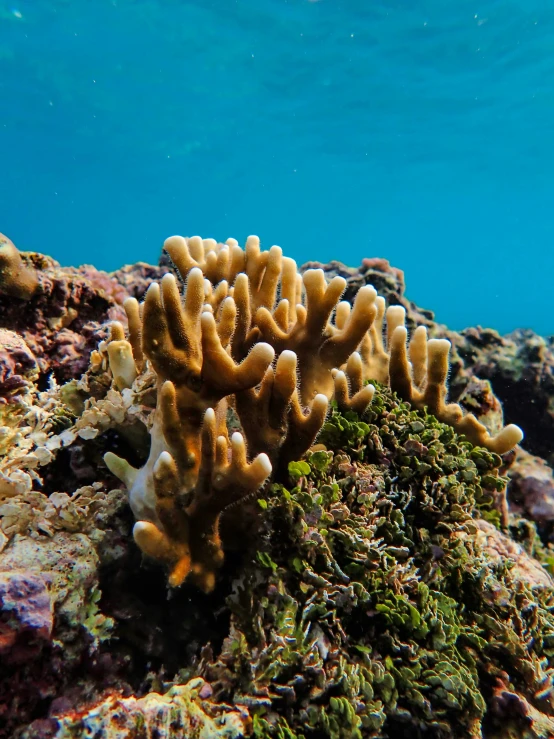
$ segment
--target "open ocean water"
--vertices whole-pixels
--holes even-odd
[[[45,251],[64,264],[91,263],[108,270],[139,260],[157,261],[162,240],[174,232],[243,240],[250,233],[257,233],[266,247],[276,242],[299,261],[337,258],[355,267],[363,257],[381,256],[405,270],[409,296],[455,329],[479,323],[505,332],[520,326],[554,334],[552,287],[554,275],[554,4],[549,0],[402,0],[386,2],[316,0],[0,0],[0,227],[21,249]]]

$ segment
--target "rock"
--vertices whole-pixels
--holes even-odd
[[[38,286],[30,298],[24,299],[0,293],[0,327],[18,333],[36,360],[41,374],[46,375],[53,373],[59,382],[79,377],[88,367],[90,354],[103,336],[102,324],[111,320],[127,321],[122,304],[127,295],[126,290],[107,274],[88,266],[76,268],[62,267],[54,260],[41,254],[21,252],[21,257],[24,264],[35,271],[38,279]]]
[[[487,565],[501,564],[509,559],[514,562],[511,572],[513,578],[533,587],[546,588],[552,588],[554,583],[551,577],[538,561],[529,555],[522,546],[501,532],[492,524],[484,520],[477,520],[475,523],[479,530],[476,541],[482,546],[487,557]]]
[[[143,299],[144,295],[152,281],[159,281],[169,270],[169,258],[164,254],[160,259],[160,266],[151,265],[143,262],[139,262],[131,265],[126,265],[110,275],[120,283],[129,295],[139,300]]]
[[[42,707],[69,688],[86,690],[86,681],[91,678],[90,668],[84,676],[79,673],[87,662],[93,663],[100,642],[109,635],[110,623],[98,609],[98,558],[91,542],[86,535],[57,532],[54,536],[33,538],[17,535],[0,554],[0,735],[2,739],[13,736],[16,729],[29,723],[36,715],[37,707]]]
[[[508,490],[508,498],[511,511],[517,513],[530,519],[538,525],[540,529],[548,528],[549,532],[554,522],[554,473],[552,469],[544,460],[518,448],[516,452],[515,459],[508,472],[510,483]]]
[[[0,658],[5,664],[17,665],[37,656],[45,643],[49,641],[53,626],[53,606],[45,578],[39,573],[28,572],[24,570],[0,571]]]
[[[26,387],[37,378],[39,370],[37,360],[21,335],[9,330],[0,328],[0,398],[6,398]]]
[[[22,734],[22,739],[79,739],[84,736],[99,739],[142,739],[148,736],[163,739],[238,739],[246,735],[250,721],[248,712],[241,708],[214,704],[203,698],[211,693],[209,686],[202,678],[195,678],[185,685],[175,685],[164,695],[150,693],[141,698],[112,695],[88,708],[65,712],[50,719],[35,722]]]

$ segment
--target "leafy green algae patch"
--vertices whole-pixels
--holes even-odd
[[[550,587],[532,587],[509,558],[490,558],[483,532],[503,537],[486,519],[495,519],[493,504],[506,485],[499,473],[500,456],[462,441],[449,427],[399,401],[387,388],[379,386],[365,417],[332,411],[318,439],[318,446],[301,461],[289,464],[289,483],[272,485],[263,500],[263,528],[256,558],[227,601],[232,613],[232,631],[216,662],[207,667],[207,677],[221,686],[221,696],[246,705],[254,716],[253,733],[258,739],[397,737],[458,737],[541,736],[540,732],[525,734],[533,710],[546,719],[553,712],[552,663],[554,656],[554,597]],[[527,717],[501,720],[509,734],[498,733],[498,686],[520,706],[528,705]]]

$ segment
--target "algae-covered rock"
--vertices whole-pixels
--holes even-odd
[[[142,557],[131,536],[132,519],[123,490],[111,490],[110,477],[101,461],[104,451],[118,452],[139,468],[146,460],[158,385],[151,367],[122,391],[113,383],[104,340],[93,353],[89,369],[80,379],[43,390],[46,373],[53,371],[59,381],[80,375],[94,346],[107,335],[104,318],[123,318],[120,302],[126,292],[141,296],[148,281],[168,271],[141,265],[120,271],[121,291],[109,276],[88,268],[64,271],[47,258],[23,256],[37,270],[39,286],[22,310],[5,313],[24,339],[11,336],[22,361],[10,352],[3,377],[11,380],[0,417],[0,737],[127,739],[165,737],[288,739],[458,739],[542,739],[554,735],[554,589],[551,552],[530,521],[507,514],[505,471],[512,460],[471,445],[424,410],[416,411],[380,383],[364,416],[332,408],[315,446],[301,458],[281,467],[258,493],[223,511],[220,532],[226,561],[214,576],[214,591],[205,594],[191,582],[167,592],[162,566]],[[369,281],[408,311],[407,326],[426,325],[433,336],[445,335],[431,315],[404,299],[402,274],[381,260],[366,260],[361,273],[333,263],[326,272],[344,274],[348,281],[346,298]],[[459,355],[454,356],[453,376],[458,378],[457,398],[495,433],[503,425],[502,409],[489,383],[462,372]],[[540,476],[517,460],[510,473],[520,514],[534,518],[550,536],[549,494],[542,486],[534,501],[526,498]],[[241,427],[234,403],[229,405],[230,430]],[[41,378],[40,391],[32,357],[36,358]],[[191,502],[179,498],[176,509]]]
[[[33,382],[38,377],[38,364],[33,354],[21,336],[15,332],[0,328],[0,397],[10,396]]]
[[[53,739],[83,739],[87,737],[98,739],[142,739],[149,736],[159,739],[238,739],[250,733],[248,712],[228,706],[214,705],[208,699],[212,689],[202,679],[197,678],[184,685],[173,686],[165,695],[150,693],[141,698],[132,697],[111,696],[86,710],[71,712],[46,722],[39,722],[23,733],[22,739],[36,739],[47,736]]]
[[[29,252],[19,253],[10,242],[21,264],[20,269],[32,272],[35,281],[32,292],[19,293],[3,289],[1,257],[0,262],[0,328],[18,333],[30,349],[43,376],[53,373],[58,381],[64,381],[79,377],[88,367],[90,353],[96,346],[105,320],[124,319],[125,314],[121,306],[127,295],[126,289],[108,274],[86,265],[77,268],[60,266],[56,261],[46,255]],[[4,240],[0,233],[0,249]]]
[[[2,614],[2,622],[0,628],[0,655],[4,661],[16,665],[21,663],[40,652],[42,643],[50,638],[53,626],[53,608],[47,584],[40,574],[17,570],[0,572],[0,610]]]
[[[109,623],[105,619],[96,624],[94,614],[96,609],[94,593],[97,583],[98,556],[91,540],[84,534],[69,534],[65,532],[58,532],[52,538],[44,537],[38,539],[16,536],[9,547],[0,555],[0,573],[17,571],[42,578],[47,586],[52,606],[55,611],[59,629],[75,630],[83,626],[94,639],[103,638],[109,630]],[[61,633],[56,636],[61,639]]]
[[[515,455],[515,460],[508,472],[510,479],[509,495],[510,509],[522,515],[535,522],[546,539],[552,541],[554,530],[554,473],[552,468],[542,459],[526,452],[519,448]]]
[[[264,514],[264,534],[255,560],[237,582],[227,602],[232,614],[231,631],[219,655],[205,653],[204,676],[218,686],[218,697],[247,704],[253,712],[256,737],[304,736],[331,737],[492,737],[499,721],[498,704],[493,712],[491,698],[498,680],[530,705],[525,730],[512,736],[543,736],[533,728],[541,720],[546,726],[554,714],[552,687],[554,646],[554,592],[552,578],[524,549],[498,530],[497,498],[506,481],[498,475],[499,457],[460,440],[452,429],[410,409],[381,387],[365,417],[332,413],[320,437],[323,447],[290,466],[291,486],[274,485],[258,503]]]
[[[16,535],[0,555],[0,737],[12,736],[15,729],[29,722],[44,702],[57,696],[69,683],[82,681],[79,671],[83,661],[110,633],[111,621],[98,610],[98,556],[91,540],[85,535],[59,531],[52,537],[43,536],[37,539]]]

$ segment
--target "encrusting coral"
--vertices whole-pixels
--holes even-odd
[[[125,302],[129,328],[128,340],[121,324],[115,322],[105,349],[118,391],[131,387],[141,373],[154,371],[158,400],[151,422],[149,459],[139,470],[109,451],[104,458],[109,468],[128,487],[131,507],[137,519],[133,537],[144,553],[170,565],[169,585],[177,586],[189,577],[206,592],[212,590],[224,556],[218,523],[222,510],[256,492],[272,475],[275,480],[312,446],[325,420],[331,399],[341,410],[362,413],[371,402],[374,390],[369,381],[385,382],[404,399],[454,427],[470,441],[502,455],[522,440],[520,428],[510,424],[493,437],[473,415],[464,413],[458,404],[445,404],[449,341],[428,340],[424,326],[416,329],[408,346],[403,307],[392,306],[385,312],[385,302],[369,284],[360,289],[352,305],[339,301],[347,283],[337,275],[328,284],[321,269],[308,270],[300,277],[293,259],[284,258],[279,246],[262,253],[257,237],[249,237],[243,251],[233,239],[221,244],[209,239],[172,237],[163,245],[178,275],[168,274],[148,289],[143,306],[131,298]],[[229,440],[227,417],[230,411],[240,420],[242,433],[235,431]],[[382,334],[386,314],[386,347]]]

